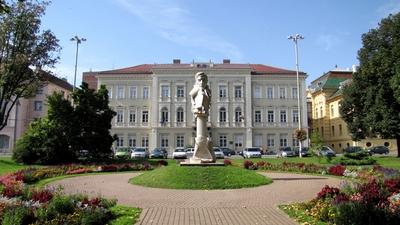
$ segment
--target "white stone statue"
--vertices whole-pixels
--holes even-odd
[[[207,75],[203,72],[198,72],[195,76],[196,83],[193,88],[189,94],[191,96],[192,110],[196,120],[196,133],[194,153],[192,158],[190,159],[190,163],[196,163],[215,162],[216,160],[214,152],[212,148],[212,143],[210,139],[207,134],[207,126],[206,128],[211,102],[211,91],[208,85],[207,86],[208,79]]]

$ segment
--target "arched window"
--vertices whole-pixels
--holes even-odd
[[[240,107],[237,107],[235,110],[235,122],[242,122],[243,117],[242,116],[242,111]]]
[[[163,109],[162,107],[161,114],[160,123],[167,123],[169,120],[169,115],[168,110],[165,106]]]
[[[184,112],[182,107],[179,107],[177,110],[177,122],[184,122]]]
[[[226,110],[223,106],[221,109],[220,107],[219,116],[219,122],[226,122]]]

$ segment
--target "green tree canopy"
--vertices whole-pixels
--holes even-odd
[[[382,20],[377,28],[371,30],[362,36],[363,47],[359,50],[358,55],[360,63],[359,69],[354,75],[351,84],[345,87],[343,93],[343,98],[340,109],[342,117],[346,122],[354,140],[358,140],[367,137],[395,138],[397,142],[398,155],[400,158],[400,14],[396,14],[388,17]]]
[[[50,30],[41,31],[40,29],[42,16],[48,3],[34,0],[15,1],[5,4],[5,1],[0,1],[0,10],[7,13],[0,13],[0,130],[6,126],[10,112],[20,98],[28,97],[32,95],[40,84],[43,79],[43,70],[52,67],[57,61],[59,57],[55,55],[59,50],[58,40]]]

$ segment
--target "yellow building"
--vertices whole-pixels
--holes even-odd
[[[345,147],[352,146],[359,146],[366,148],[373,146],[385,145],[392,151],[394,151],[396,147],[396,139],[382,139],[378,138],[372,139],[364,139],[358,142],[352,141],[350,133],[348,132],[347,125],[340,115],[339,109],[342,98],[342,87],[351,81],[352,75],[354,70],[342,70],[336,69],[323,74],[322,76],[311,82],[309,89],[311,97],[311,131],[319,133],[325,145],[332,147],[337,152],[341,153]]]

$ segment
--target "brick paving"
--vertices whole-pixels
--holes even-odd
[[[107,198],[116,198],[119,204],[138,207],[143,209],[137,224],[144,225],[151,224],[170,225],[207,225],[211,224],[226,225],[284,225],[299,224],[277,208],[279,204],[309,200],[315,196],[325,184],[337,186],[341,183],[339,179],[299,174],[273,173],[263,173],[274,180],[273,184],[252,188],[221,190],[182,190],[150,188],[129,184],[127,180],[140,174],[138,173],[125,173],[83,176],[75,177],[54,182],[52,185],[63,185],[65,194],[84,193],[94,196],[100,195]]]

